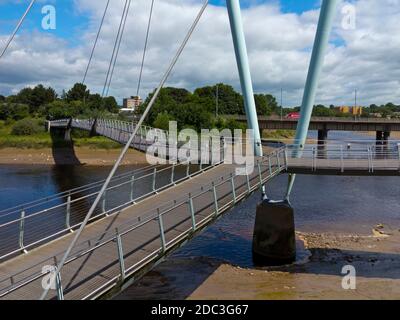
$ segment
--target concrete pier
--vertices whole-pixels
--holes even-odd
[[[295,227],[294,220],[294,211],[288,201],[277,201],[264,200],[257,208],[253,239],[253,258],[255,263],[261,265],[282,265],[295,262],[296,254]]]

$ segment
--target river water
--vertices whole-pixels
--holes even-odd
[[[398,177],[355,177],[333,176],[300,176],[296,181],[291,200],[295,213],[296,228],[300,231],[309,232],[333,232],[370,234],[372,227],[379,223],[399,225],[400,219],[400,185]],[[251,252],[251,244],[256,207],[261,195],[256,193],[233,209],[195,238],[180,249],[136,284],[129,288],[118,297],[122,299],[137,299],[186,298],[195,288],[195,284],[200,283],[222,262],[243,267],[253,267]],[[110,167],[44,166],[8,165],[0,167],[0,210],[4,209],[102,179],[106,176]],[[272,199],[280,199],[284,196],[287,184],[287,176],[283,175],[276,178],[267,186],[268,194]],[[331,134],[332,138],[354,138],[355,135]]]

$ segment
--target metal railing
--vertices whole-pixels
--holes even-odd
[[[0,245],[0,261],[19,253],[25,252],[31,249],[77,229],[85,216],[90,205],[97,195],[102,184],[102,180],[82,187],[70,190],[48,198],[25,204],[0,212],[0,232],[3,239]],[[134,204],[167,188],[205,171],[221,163],[219,162],[206,165],[193,166],[189,162],[164,166],[150,166],[114,177],[110,186],[106,191],[100,206],[96,211],[91,221],[95,220]]]
[[[255,163],[255,171],[244,176],[232,173],[218,178],[207,185],[199,187],[197,191],[173,200],[161,207],[157,206],[119,227],[114,232],[108,231],[89,240],[85,240],[76,246],[60,276],[55,282],[57,288],[50,298],[62,299],[75,289],[65,286],[68,278],[68,266],[81,258],[88,257],[94,253],[103,250],[114,250],[116,258],[115,265],[119,266],[109,279],[104,278],[102,283],[90,291],[81,293],[83,299],[90,299],[97,298],[117,284],[136,273],[149,264],[160,258],[187,239],[194,233],[208,224],[234,205],[258,189],[268,181],[283,171],[287,168],[287,156],[285,148],[281,148],[264,157]],[[42,267],[46,265],[55,265],[64,252],[60,252],[37,263],[23,270],[3,278],[0,281],[0,298],[36,282],[47,275],[42,273]],[[148,225],[156,222],[159,228],[152,241],[158,241],[160,245],[139,260],[132,261],[131,256],[144,245],[139,242],[137,248],[124,248],[124,239],[127,239],[135,233],[145,229]],[[166,222],[171,219],[178,208],[186,210],[188,222],[184,230],[170,236]],[[194,205],[199,199],[203,202],[201,206]],[[184,223],[187,218],[182,218]]]
[[[319,169],[338,169],[342,172],[349,170],[366,170],[370,173],[380,170],[400,170],[400,143],[396,142],[388,142],[382,145],[369,141],[349,141],[345,143],[334,143],[306,144],[302,149],[300,145],[293,144],[287,145],[288,167],[302,167],[309,168],[315,172]]]

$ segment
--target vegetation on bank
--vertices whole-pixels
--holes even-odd
[[[293,139],[295,136],[295,131],[293,130],[263,130],[262,138],[265,139],[272,140],[276,140]]]
[[[68,146],[62,138],[56,139],[52,138],[49,133],[45,131],[44,119],[26,118],[19,121],[8,121],[0,120],[0,149],[9,148],[32,149],[60,148]],[[87,147],[95,149],[112,149],[121,148],[120,144],[114,142],[104,137],[89,137],[88,133],[73,129],[72,134],[75,147]]]

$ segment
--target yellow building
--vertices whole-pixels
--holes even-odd
[[[347,114],[351,114],[354,116],[361,116],[363,112],[363,107],[361,106],[352,107],[348,106],[341,106],[336,108],[340,113]]]

